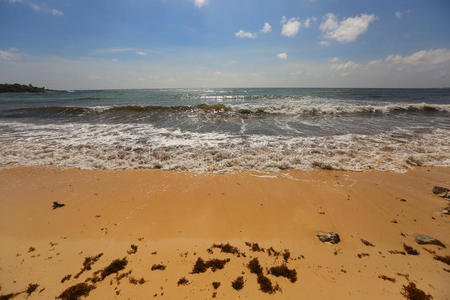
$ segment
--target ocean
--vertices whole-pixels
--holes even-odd
[[[236,89],[150,89],[128,90],[82,90],[63,92],[28,94],[0,94],[0,166],[33,165],[49,165],[87,169],[139,169],[143,168],[218,173],[246,171],[272,172],[286,169],[309,170],[316,168],[359,171],[370,170],[385,170],[403,172],[416,166],[450,166],[450,89],[374,89],[240,88]]]

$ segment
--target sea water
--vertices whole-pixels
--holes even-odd
[[[416,166],[450,166],[450,89],[368,89],[240,88],[236,89],[172,89],[102,90],[17,94],[0,94],[0,166],[31,165],[51,165],[89,169],[124,169],[153,168],[197,172],[276,171],[284,169],[308,170],[318,168],[360,171],[373,169],[401,172]]]

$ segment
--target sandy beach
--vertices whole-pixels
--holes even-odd
[[[413,238],[417,234],[426,234],[436,238],[446,245],[450,242],[449,216],[442,213],[449,201],[431,193],[434,186],[449,186],[450,170],[446,168],[417,168],[404,174],[388,172],[286,171],[279,173],[245,173],[218,175],[185,173],[154,170],[85,170],[44,167],[14,167],[0,170],[1,238],[0,267],[1,295],[16,294],[14,299],[54,299],[70,287],[86,282],[90,299],[146,299],[150,298],[183,299],[405,299],[402,294],[403,286],[411,282],[435,299],[448,299],[450,292],[448,283],[450,266],[433,258],[437,255],[444,257],[450,254],[450,250],[436,245],[418,245]],[[318,231],[339,233],[340,243],[322,243],[316,236]],[[261,276],[251,272],[248,265],[256,257],[262,269]],[[275,267],[285,265],[293,276],[277,276]],[[235,290],[231,283],[242,275],[243,289]],[[407,255],[404,244],[418,251],[419,255]],[[31,283],[40,285],[28,295],[25,291]],[[258,283],[260,277],[270,280],[269,288]],[[52,210],[53,201],[66,205]],[[177,284],[184,276],[187,284]]]

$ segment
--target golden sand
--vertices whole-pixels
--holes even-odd
[[[218,175],[185,173],[151,170],[94,171],[40,167],[19,167],[0,170],[0,295],[25,291],[30,283],[39,285],[30,295],[29,299],[53,299],[69,287],[83,283],[90,288],[88,299],[213,299],[321,299],[406,299],[401,294],[403,287],[411,282],[435,299],[450,299],[450,266],[432,258],[436,255],[444,257],[450,254],[450,249],[432,245],[418,245],[414,240],[415,233],[431,235],[450,246],[449,216],[441,213],[449,202],[431,193],[434,185],[450,187],[450,168],[418,168],[405,174],[385,172],[295,171],[268,174],[246,173]],[[284,264],[296,273],[296,281],[267,273],[271,267],[279,267]],[[337,244],[323,243],[315,236],[318,231],[336,231],[342,240]],[[261,276],[251,272],[246,265],[256,257],[262,269]],[[234,253],[223,253],[220,248],[210,248],[214,244],[227,244],[238,248]],[[269,279],[273,289],[272,293],[263,292],[258,282]],[[206,272],[191,273],[200,257],[206,265]],[[240,277],[244,280],[242,289],[235,290],[231,283]],[[418,251],[419,255],[404,255],[404,244]],[[214,259],[222,260],[223,269],[217,268]],[[52,210],[54,201],[66,205]],[[25,299],[28,293],[21,293],[13,299]],[[183,277],[189,282],[177,284]],[[265,251],[258,251],[254,243]]]

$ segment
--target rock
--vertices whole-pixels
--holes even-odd
[[[450,190],[447,188],[442,187],[438,186],[434,186],[432,192],[436,195],[448,200],[450,200]]]
[[[59,203],[55,201],[54,200],[52,207],[54,209],[59,208],[65,206],[65,204]]]
[[[442,212],[443,214],[450,215],[450,207],[446,207]]]
[[[333,244],[336,244],[340,242],[340,238],[338,234],[334,232],[317,232],[316,235],[322,243],[323,242],[329,242]]]
[[[426,244],[432,244],[440,246],[445,248],[446,246],[440,241],[430,236],[426,235],[419,234],[415,236],[415,241],[419,244],[421,245]]]

